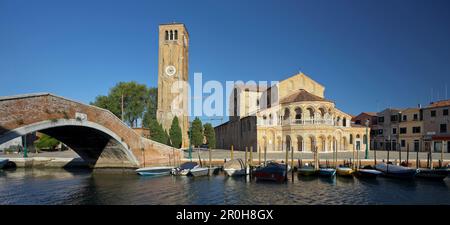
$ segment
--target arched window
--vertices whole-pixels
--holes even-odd
[[[350,143],[353,143],[353,136],[354,135],[350,134]]]
[[[286,120],[288,120],[290,117],[290,112],[289,108],[285,108],[284,113],[283,119]]]
[[[273,123],[273,121],[272,114],[269,114],[269,125],[272,125]]]
[[[179,31],[175,30],[175,40],[178,40],[178,32]]]
[[[295,119],[298,120],[302,119],[302,112],[301,108],[296,108],[295,110],[296,116],[295,114]]]
[[[343,125],[345,128],[346,124],[346,118],[344,116],[343,121]]]
[[[169,36],[169,35],[168,31],[165,31],[165,40],[168,40]]]
[[[174,31],[170,30],[170,35],[169,39],[172,40],[173,40],[173,32]]]

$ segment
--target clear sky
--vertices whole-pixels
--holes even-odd
[[[121,81],[135,81],[151,86],[157,86],[158,25],[175,21],[185,23],[190,35],[189,75],[193,77],[193,72],[202,72],[205,80],[280,80],[295,74],[300,70],[326,87],[325,96],[335,101],[338,108],[350,114],[357,114],[362,111],[379,111],[387,107],[412,107],[420,103],[425,106],[432,100],[444,99],[446,95],[446,84],[450,90],[450,0],[373,0],[333,0],[289,1],[285,0],[233,1],[173,0],[169,1],[125,0],[0,0],[0,96],[37,92],[48,92],[88,103],[100,94],[105,95],[112,86]]]

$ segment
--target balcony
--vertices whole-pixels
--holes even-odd
[[[287,119],[285,120],[281,120],[277,122],[266,121],[262,120],[263,121],[258,121],[258,124],[256,125],[263,126],[277,126],[281,125],[285,126],[286,125],[324,125],[337,126],[335,121],[334,121],[331,119]]]

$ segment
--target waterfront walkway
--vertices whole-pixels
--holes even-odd
[[[39,153],[29,152],[27,159],[24,159],[21,153],[7,154],[0,153],[0,158],[7,158],[16,163],[18,167],[26,167],[30,166],[37,167],[56,167],[79,166],[84,166],[83,160],[73,151],[67,150],[68,151],[56,152],[43,152]],[[220,165],[226,160],[231,159],[230,150],[214,149],[211,152],[212,163],[216,165]],[[294,152],[294,160],[296,165],[298,159],[302,159],[303,162],[309,162],[313,161],[313,153],[309,152]],[[204,163],[208,163],[209,157],[209,151],[205,149],[206,150],[194,150],[192,153],[192,161],[198,161],[198,153]],[[266,159],[271,160],[281,161],[285,160],[286,154],[285,152],[267,152]],[[373,164],[374,160],[374,151],[369,151],[369,159],[364,161],[365,151],[359,151],[359,157],[362,165]],[[338,160],[341,164],[344,160],[348,161],[353,158],[353,152],[338,152]],[[328,152],[326,153],[320,153],[319,158],[322,164],[327,161],[332,164],[333,158],[333,152]],[[377,163],[387,159],[387,151],[377,151],[376,153]],[[425,166],[427,159],[427,152],[420,152],[419,155],[421,166]],[[390,161],[395,161],[399,159],[399,151],[390,151],[389,156]],[[234,158],[245,159],[245,151],[233,151]],[[410,164],[415,165],[416,156],[416,152],[410,152],[409,157]],[[450,153],[443,153],[444,165],[450,164]],[[432,157],[435,164],[441,159],[441,153],[433,153]],[[259,152],[252,152],[253,163],[258,163],[259,159]],[[406,161],[407,155],[406,151],[401,153],[401,161]],[[188,161],[189,153],[185,150],[183,161]],[[261,154],[261,161],[265,160],[263,151]],[[291,159],[291,155],[289,152],[289,162]],[[249,158],[250,154],[248,153],[247,157]],[[178,160],[175,164],[179,164]]]

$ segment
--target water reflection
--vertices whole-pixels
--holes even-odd
[[[93,172],[84,170],[70,171],[59,169],[32,169],[25,170],[20,168],[15,171],[0,171],[0,204],[450,204],[449,177],[443,181],[415,180],[407,181],[381,177],[373,179],[337,177],[325,177],[299,176],[285,183],[257,182],[248,176],[238,177],[231,177],[220,175],[208,177],[175,177],[169,176],[152,178],[139,176],[125,171]]]

